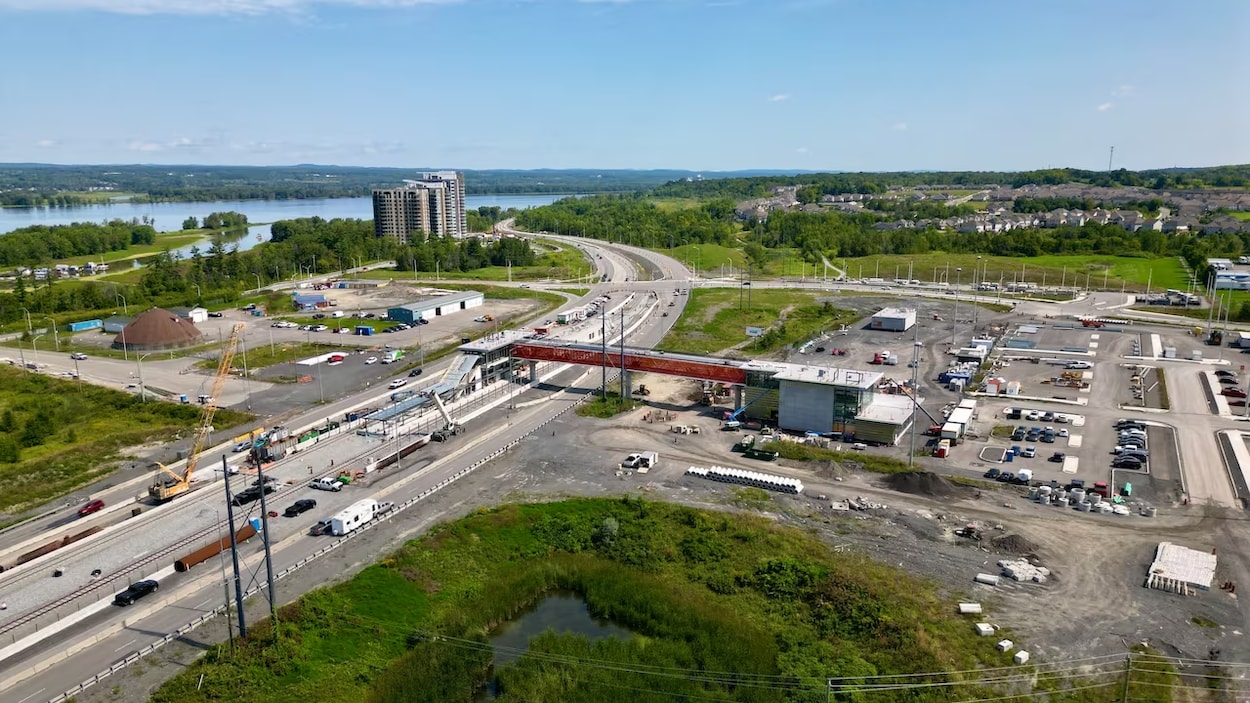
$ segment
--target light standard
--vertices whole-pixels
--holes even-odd
[[[28,328],[28,334],[33,333],[33,329],[32,326],[30,313],[28,309],[24,307],[20,308],[24,311],[26,317]]]
[[[978,255],[976,258],[976,265],[974,269],[973,282],[973,309],[974,313],[973,322],[973,329],[975,335],[978,315],[978,306],[976,303],[976,298],[978,295],[978,277],[981,266],[982,256]],[[984,280],[983,275],[980,280]]]
[[[191,283],[197,290],[197,301],[202,303],[202,293],[201,286],[196,283]]]
[[[914,464],[915,451],[917,412],[919,410],[917,377],[918,371],[920,350],[922,345],[918,340],[918,327],[914,334],[912,367],[911,392],[913,403],[912,423],[910,439],[910,448],[908,462],[909,468]]]
[[[32,338],[32,343],[34,363],[36,368],[35,369],[37,372],[39,363],[38,361],[37,344],[38,339],[44,336],[46,336],[42,334],[36,335]]]
[[[55,349],[59,352],[59,333],[57,329],[56,322],[52,317],[46,317],[44,318],[51,322],[51,328],[53,332],[54,338]]]
[[[119,293],[115,293],[115,299],[120,299],[123,304],[123,312],[128,315],[128,305],[125,297]]]
[[[141,365],[141,361],[151,354],[148,354],[140,355],[136,354],[136,363],[139,386],[139,393],[141,398],[141,402],[146,402],[146,393],[142,375]],[[215,402],[215,400],[209,402]]]
[[[262,287],[261,279],[259,275],[259,274],[254,272],[254,274],[253,274],[256,279],[257,283],[257,291],[259,292]]]
[[[952,337],[951,344],[953,348],[956,343],[956,332],[958,313],[958,296],[962,267],[956,267],[957,276],[956,285],[953,290],[954,292],[954,312],[952,316]]]

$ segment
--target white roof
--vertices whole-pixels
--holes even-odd
[[[1207,589],[1209,589],[1213,581],[1217,560],[1216,554],[1194,550],[1168,542],[1161,542],[1158,546],[1155,558],[1150,567],[1149,575],[1181,582]]]
[[[884,376],[881,372],[803,365],[780,362],[752,362],[743,367],[748,369],[777,370],[775,378],[779,380],[868,389],[875,387]]]
[[[915,316],[915,310],[910,308],[894,307],[885,307],[875,313],[873,317],[882,317],[897,318]]]
[[[873,398],[870,404],[863,408],[860,413],[855,416],[856,420],[898,425],[904,424],[911,416],[913,412],[913,401],[910,397],[903,395],[894,395],[877,393]]]

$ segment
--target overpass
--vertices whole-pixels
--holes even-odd
[[[614,369],[623,367],[626,372],[655,373],[692,379],[742,386],[746,385],[747,371],[742,362],[701,356],[677,354],[634,348],[606,347],[597,345],[529,340],[522,342],[516,342],[511,345],[512,358],[534,361],[548,361],[587,366],[607,366]]]

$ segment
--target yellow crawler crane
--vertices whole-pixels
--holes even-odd
[[[212,430],[212,423],[217,407],[217,402],[226,378],[229,373],[240,335],[246,325],[239,323],[234,326],[221,354],[219,365],[210,394],[204,406],[200,422],[191,451],[181,474],[175,472],[162,464],[157,463],[159,470],[156,481],[149,487],[149,497],[158,502],[167,501],[189,490],[191,480],[197,465],[198,457],[204,449]]]

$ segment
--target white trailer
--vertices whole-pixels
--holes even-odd
[[[331,534],[338,536],[343,536],[359,528],[371,520],[379,511],[380,504],[375,499],[364,499],[349,506],[330,519],[330,526]]]

